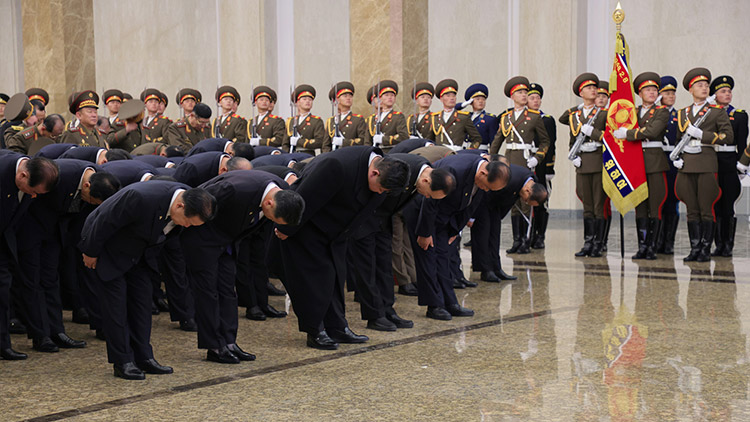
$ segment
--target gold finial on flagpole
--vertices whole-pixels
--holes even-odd
[[[619,0],[616,7],[616,8],[613,14],[613,19],[616,24],[617,31],[619,32],[621,29],[621,25],[625,18],[625,14],[622,8],[621,7]]]

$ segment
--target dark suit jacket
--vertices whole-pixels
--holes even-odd
[[[195,187],[209,180],[218,175],[220,161],[222,157],[228,155],[222,152],[214,151],[196,154],[186,158],[178,165],[174,174],[174,178],[179,182]]]
[[[257,157],[265,156],[266,155],[270,155],[274,152],[277,151],[281,151],[281,149],[276,147],[260,145],[261,146],[258,146],[254,147],[255,155]]]
[[[154,167],[164,167],[171,161],[169,158],[158,155],[143,155],[139,156],[134,156],[133,159],[139,161],[146,163]]]
[[[299,179],[299,173],[288,167],[284,166],[264,166],[257,168],[257,170],[267,172],[272,174],[284,180],[290,173],[295,174]]]
[[[97,156],[100,150],[104,149],[97,146],[78,146],[78,147],[69,149],[62,153],[58,158],[75,159],[84,160],[93,163],[97,163]]]
[[[168,222],[167,214],[174,192],[178,189],[189,189],[189,187],[180,183],[161,181],[151,181],[144,183],[137,183],[126,187],[105,201],[90,214],[84,224],[78,248],[86,255],[99,258],[96,268],[97,275],[106,282],[125,273],[140,260],[147,248],[163,242],[166,238],[163,231]],[[169,235],[177,234],[181,227],[176,226]]]
[[[64,144],[54,144],[45,146],[38,151],[35,155],[35,157],[42,157],[51,159],[55,159],[60,158],[60,156],[68,150],[77,146],[74,144],[62,143]]]
[[[408,153],[418,148],[420,148],[433,143],[431,140],[424,138],[411,138],[401,142],[396,145],[390,150],[389,154],[402,153]]]
[[[186,155],[188,157],[199,153],[215,151],[216,152],[224,152],[225,147],[227,142],[231,142],[231,140],[224,138],[208,138],[210,139],[205,139],[199,142],[190,149]]]
[[[102,171],[115,175],[118,179],[123,187],[132,184],[139,182],[146,172],[154,174],[154,167],[144,162],[135,160],[116,160],[118,161],[107,162],[101,166]]]
[[[287,166],[292,161],[298,162],[312,157],[312,155],[304,153],[281,153],[283,154],[271,155],[266,155],[254,158],[251,162],[254,168],[272,165],[277,166]]]
[[[491,207],[497,213],[500,218],[504,217],[510,210],[519,198],[519,194],[524,185],[529,178],[536,180],[534,173],[526,167],[515,165],[510,165],[511,175],[506,187],[498,191],[487,192],[485,196],[483,205]]]
[[[7,231],[11,231],[21,214],[25,212],[28,207],[31,200],[31,196],[23,194],[23,200],[19,202],[18,197],[19,190],[15,183],[16,167],[18,160],[27,156],[16,153],[10,152],[0,156],[0,236]]]

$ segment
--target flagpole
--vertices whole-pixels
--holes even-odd
[[[625,245],[624,236],[624,218],[623,214],[620,213],[620,238],[621,254],[621,258],[624,259],[625,253],[624,249]]]

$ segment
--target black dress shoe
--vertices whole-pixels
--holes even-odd
[[[255,306],[247,308],[245,318],[257,321],[265,321],[266,319],[266,315],[258,306]]]
[[[59,333],[56,335],[51,336],[51,340],[60,348],[70,349],[73,348],[83,348],[86,346],[86,342],[81,340],[75,340],[71,338],[65,333]]]
[[[395,324],[397,328],[401,329],[406,328],[413,328],[414,324],[411,320],[407,320],[402,318],[395,313],[391,314],[387,314],[386,317],[387,319]]]
[[[494,271],[494,272],[499,279],[504,281],[511,280],[515,280],[518,278],[515,276],[513,276],[506,273],[501,269]]]
[[[480,280],[487,282],[495,283],[499,283],[501,281],[493,271],[482,271],[480,275]]]
[[[9,324],[9,333],[12,334],[25,334],[27,333],[27,329],[26,327],[19,319],[15,318],[11,318]]]
[[[95,337],[100,340],[105,341],[106,341],[106,339],[102,329],[96,329],[95,332]]]
[[[268,294],[271,296],[284,296],[286,295],[286,291],[278,288],[269,281],[268,283],[267,281],[267,286]]]
[[[52,340],[48,337],[44,337],[39,339],[34,339],[32,342],[32,346],[34,350],[45,353],[54,353],[59,351],[59,349]]]
[[[287,312],[277,310],[270,305],[265,306],[267,307],[260,308],[265,315],[266,316],[270,318],[282,318],[287,316]]]
[[[435,307],[429,306],[426,313],[426,317],[433,319],[440,320],[451,320],[452,318],[451,314],[445,309],[440,307]]]
[[[466,242],[462,245],[467,248],[471,248],[472,246],[472,241],[470,240]]]
[[[27,355],[25,353],[21,353],[14,350],[12,348],[8,347],[8,348],[0,350],[0,357],[1,357],[5,360],[23,360],[27,359]]]
[[[397,327],[393,322],[388,319],[384,317],[378,317],[380,318],[372,319],[368,320],[367,328],[378,331],[384,331],[391,332],[397,330]]]
[[[173,368],[168,366],[161,365],[154,359],[150,359],[143,362],[136,363],[137,367],[146,373],[151,374],[173,374]]]
[[[256,359],[256,355],[243,351],[237,344],[233,344],[227,346],[230,352],[236,356],[239,360],[244,361],[253,361]]]
[[[114,376],[125,379],[130,380],[145,380],[145,373],[132,362],[128,362],[123,364],[114,364]]]
[[[345,327],[343,331],[330,330],[329,336],[332,340],[338,343],[347,343],[351,344],[364,343],[368,341],[369,337],[365,335],[358,335],[351,331],[350,327]]]
[[[338,343],[337,343],[329,337],[326,331],[322,331],[315,335],[311,334],[307,334],[307,346],[313,348],[323,350],[336,350],[338,347]]]
[[[465,287],[473,288],[478,286],[478,284],[467,279],[462,275],[458,278],[458,281],[462,283]]]
[[[197,332],[197,325],[194,319],[190,318],[192,319],[184,320],[179,322],[179,326],[180,330],[188,332]]]
[[[399,294],[407,296],[418,296],[418,291],[416,285],[413,283],[409,283],[402,286],[399,286],[398,290],[398,294]]]
[[[474,311],[470,309],[461,306],[457,304],[452,304],[454,305],[450,305],[446,308],[450,315],[460,317],[467,317],[474,316]]]
[[[72,315],[72,320],[74,323],[81,324],[88,324],[90,319],[87,310],[84,308],[81,308],[73,310]]]
[[[159,298],[158,300],[157,298],[156,305],[160,312],[169,312],[169,306],[167,300],[163,298]]]
[[[235,356],[226,346],[219,349],[218,352],[213,352],[215,351],[209,349],[207,352],[207,360],[213,362],[227,364],[239,364],[240,362],[239,357]]]
[[[453,282],[453,288],[456,289],[464,289],[467,287],[458,279],[454,279]]]

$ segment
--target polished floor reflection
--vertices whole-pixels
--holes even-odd
[[[241,319],[238,344],[257,355],[258,361],[229,366],[206,362],[193,334],[182,332],[162,314],[154,318],[153,342],[156,359],[175,368],[174,375],[149,376],[146,381],[125,381],[113,377],[103,344],[82,326],[66,323],[71,336],[89,341],[88,348],[51,354],[35,353],[25,336],[12,336],[16,349],[30,354],[26,362],[0,361],[0,420],[248,420],[271,421],[341,420],[562,421],[750,421],[747,331],[750,326],[750,233],[747,222],[739,225],[734,257],[687,265],[681,261],[688,248],[683,222],[677,241],[677,255],[652,261],[632,262],[634,231],[628,224],[626,259],[620,260],[618,232],[614,223],[608,253],[604,258],[573,258],[573,253],[581,245],[581,226],[577,220],[551,220],[546,250],[525,255],[503,256],[504,267],[519,277],[516,282],[499,284],[480,283],[479,288],[456,291],[460,301],[477,312],[475,317],[442,322],[427,319],[412,297],[397,296],[398,314],[415,321],[415,327],[388,334],[367,330],[352,295],[348,295],[347,312],[353,331],[371,336],[366,345],[344,345],[335,353],[306,349],[294,317],[260,322]],[[465,271],[469,273],[470,253],[462,249]],[[272,305],[283,310],[285,298],[272,298]]]

